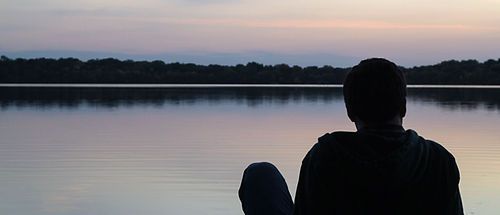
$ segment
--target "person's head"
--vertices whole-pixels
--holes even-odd
[[[345,78],[343,87],[344,99],[348,115],[351,121],[361,124],[394,124],[394,122],[400,124],[406,113],[406,81],[403,72],[393,63],[385,59],[379,58],[372,58],[361,61],[358,65],[354,66]]]

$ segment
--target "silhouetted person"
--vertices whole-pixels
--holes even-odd
[[[459,172],[454,158],[446,149],[436,142],[425,139],[412,130],[403,129],[402,120],[406,113],[406,82],[403,74],[395,64],[385,59],[375,58],[365,60],[353,68],[344,81],[343,93],[348,117],[356,124],[357,132],[335,132],[323,135],[303,159],[294,204],[291,199],[285,181],[277,169],[271,163],[254,163],[245,170],[239,194],[245,214],[309,214],[313,215],[320,214],[464,214],[459,191]]]

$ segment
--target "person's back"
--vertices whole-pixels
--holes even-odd
[[[459,173],[454,157],[438,143],[425,139],[412,130],[405,130],[402,125],[403,119],[406,114],[406,81],[402,72],[395,64],[384,59],[376,58],[362,61],[349,72],[344,82],[344,99],[348,117],[356,126],[357,132],[335,132],[322,136],[303,159],[294,204],[292,203],[287,190],[274,188],[283,186],[284,181],[275,167],[270,164],[262,165],[251,165],[245,172],[240,191],[240,197],[246,214],[365,214],[463,214],[461,199],[458,186],[459,182]],[[269,183],[266,187],[245,182],[245,178],[256,178]],[[273,177],[257,174],[259,168],[269,170]],[[277,193],[264,198],[258,198],[265,192]],[[270,207],[276,212],[268,212]],[[258,211],[249,211],[258,207]]]
[[[458,187],[459,173],[453,156],[437,143],[424,139],[411,130],[405,131],[396,127],[388,131],[380,128],[366,129],[356,132],[336,132],[324,135],[309,152],[303,161],[296,194],[294,214],[463,214]]]

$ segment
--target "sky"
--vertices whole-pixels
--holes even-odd
[[[371,1],[351,0],[347,1],[331,0],[70,0],[0,0],[0,54],[12,57],[70,57],[91,58],[114,57],[126,59],[139,59],[189,62],[205,64],[233,64],[254,61],[269,64],[285,63],[300,65],[317,65],[350,66],[367,57],[384,57],[404,66],[428,65],[451,59],[476,59],[480,61],[500,58],[500,0],[385,0]]]

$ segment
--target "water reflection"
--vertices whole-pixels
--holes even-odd
[[[319,135],[336,130],[355,130],[346,115],[340,88],[173,88],[162,89],[146,88],[141,89],[111,88],[0,88],[0,214],[173,214],[242,214],[236,193],[242,171],[251,161],[270,161],[278,166],[285,176],[292,192],[294,193],[301,160]],[[442,143],[456,156],[462,175],[461,187],[466,211],[478,214],[497,214],[500,208],[497,203],[500,199],[500,114],[500,89],[409,89],[408,113],[405,119],[405,127],[415,129],[424,136]]]
[[[421,88],[412,88],[408,90],[409,99],[418,102],[432,103],[449,110],[455,110],[459,109],[464,110],[474,110],[480,108],[490,110],[500,110],[500,89],[489,89],[467,88],[449,88],[443,89]]]
[[[114,108],[124,106],[155,106],[160,107],[166,105],[194,105],[198,103],[208,103],[215,104],[228,102],[250,106],[257,106],[271,103],[283,105],[300,101],[329,103],[342,98],[342,88],[281,88],[277,87],[259,88],[252,87],[202,88],[136,88],[132,89],[124,88],[39,88],[35,87],[29,88],[3,87],[0,91],[0,105],[1,109],[30,107],[47,108],[54,107],[72,109],[84,105],[105,108]],[[410,101],[432,103],[449,110],[472,110],[480,108],[491,110],[500,110],[500,89],[456,88],[439,89],[429,88],[409,88],[408,93]]]

